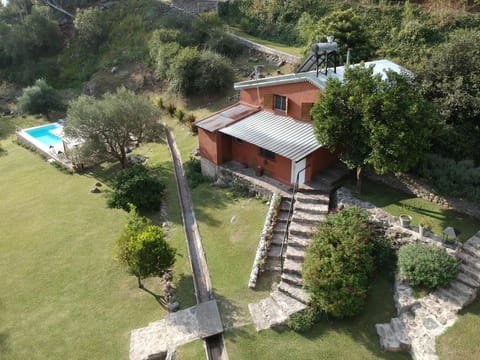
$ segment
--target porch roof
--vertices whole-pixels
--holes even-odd
[[[311,123],[296,120],[290,117],[278,115],[264,111],[259,111],[219,131],[223,133],[255,145],[294,161],[299,161],[322,146],[315,137],[313,127]]]
[[[258,111],[258,108],[246,105],[247,104],[237,103],[212,115],[200,120],[195,123],[196,126],[210,132],[214,132],[231,124],[241,119]]]

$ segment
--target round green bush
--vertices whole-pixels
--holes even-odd
[[[325,221],[319,224],[317,231],[306,251],[303,273],[306,289],[310,295],[311,304],[323,311],[335,317],[342,318],[359,314],[363,309],[367,295],[370,279],[375,269],[374,258],[374,233],[368,222],[368,214],[357,207],[348,207],[338,213],[329,215]]]
[[[398,256],[398,262],[401,273],[408,279],[411,285],[416,286],[422,286],[433,289],[439,286],[446,286],[457,276],[459,269],[459,261],[454,257],[448,254],[445,250],[433,245],[423,244],[413,244],[402,247],[399,251]]]
[[[311,329],[315,323],[316,323],[320,313],[318,309],[311,307],[309,307],[304,310],[293,314],[289,318],[287,323],[288,327],[297,332],[302,333],[307,331]]]

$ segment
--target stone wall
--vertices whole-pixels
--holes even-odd
[[[375,182],[384,184],[403,192],[436,203],[440,205],[467,215],[480,219],[480,205],[461,199],[442,196],[435,193],[427,183],[411,175],[403,174],[396,176],[392,174],[387,174],[381,175],[377,174],[372,170],[370,169],[365,172],[367,178]]]
[[[269,198],[272,196],[272,192],[262,187],[257,184],[251,183],[248,179],[244,178],[240,175],[228,169],[221,166],[217,166],[217,178],[220,182],[233,187],[238,187],[246,189],[253,194],[257,194],[262,195]]]

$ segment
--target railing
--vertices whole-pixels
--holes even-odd
[[[290,201],[289,211],[288,213],[284,235],[282,242],[280,254],[281,266],[281,273],[283,273],[284,259],[284,250],[288,245],[289,228],[291,221],[292,216],[293,214],[293,210],[295,198],[295,195],[298,190],[299,184],[299,178],[300,174],[306,170],[310,165],[308,165],[302,169],[297,173],[296,180],[293,188],[292,195]]]

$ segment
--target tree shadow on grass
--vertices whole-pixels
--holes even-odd
[[[157,294],[144,286],[141,288],[140,289],[148,293],[153,296],[158,303],[165,309],[168,307],[168,302],[165,296],[163,295]]]
[[[239,330],[241,326],[246,325],[245,317],[249,316],[248,312],[241,308],[229,299],[221,295],[214,289],[215,295],[215,299],[218,305],[223,326],[225,331],[228,331],[235,328],[235,336],[246,336],[249,338],[253,338],[247,332]]]

